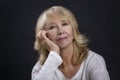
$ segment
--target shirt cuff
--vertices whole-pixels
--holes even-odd
[[[50,57],[55,58],[53,59],[57,66],[58,65],[59,65],[63,62],[61,57],[58,53],[54,51],[50,51],[49,56]]]

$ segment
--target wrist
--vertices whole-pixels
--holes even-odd
[[[57,49],[53,49],[50,51],[54,51],[59,54],[60,54],[60,50],[56,48]]]

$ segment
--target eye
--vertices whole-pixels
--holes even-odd
[[[48,30],[49,28],[50,30],[55,28],[55,26],[49,26]]]
[[[68,24],[69,23],[66,22],[62,23],[62,26],[67,26]]]

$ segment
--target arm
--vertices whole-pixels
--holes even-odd
[[[42,67],[38,61],[33,68],[32,73],[32,80],[53,80],[54,73],[55,71],[62,62],[62,60],[60,56],[55,52],[54,51],[50,51],[50,52],[47,59]]]
[[[97,56],[93,56],[95,57],[91,59],[89,67],[90,71],[89,72],[90,76],[90,80],[110,80],[110,79],[106,66],[105,61],[103,57],[99,55],[95,55]]]

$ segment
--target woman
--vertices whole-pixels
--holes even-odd
[[[79,33],[78,29],[78,25],[76,19],[72,13],[72,12],[65,8],[61,6],[54,6],[44,11],[40,16],[37,22],[36,29],[36,34],[35,46],[34,44],[35,50],[36,50],[40,53],[40,57],[38,61],[33,68],[32,73],[32,80],[110,80],[108,72],[106,68],[106,65],[104,60],[103,57],[88,49],[87,46],[87,40],[83,35]]]

